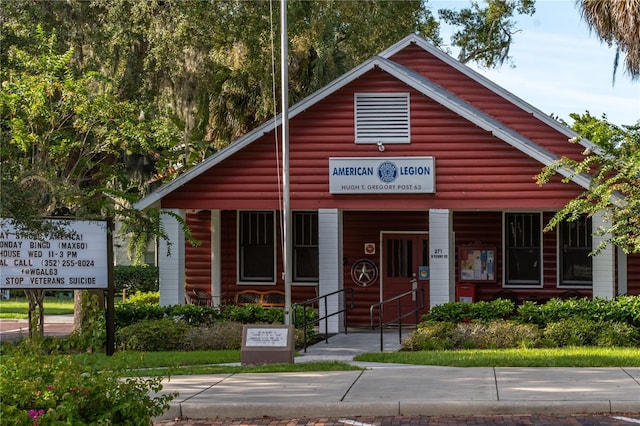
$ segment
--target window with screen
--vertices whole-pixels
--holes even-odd
[[[297,282],[317,282],[319,278],[318,237],[318,216],[317,212],[293,212],[292,216],[293,220],[293,280]]]
[[[505,285],[510,286],[528,286],[541,284],[541,215],[537,213],[507,213],[505,217]]]
[[[592,250],[592,223],[591,218],[583,216],[574,221],[561,223],[559,228],[560,268],[560,286],[592,286],[592,258],[588,255]]]
[[[240,281],[249,282],[267,282],[271,283],[275,282],[275,244],[274,213],[270,211],[243,211],[239,213],[239,275]]]

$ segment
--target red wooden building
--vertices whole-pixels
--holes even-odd
[[[349,324],[369,324],[369,306],[416,287],[424,289],[428,307],[457,299],[490,300],[498,296],[543,300],[570,295],[611,298],[619,294],[640,294],[640,258],[610,247],[593,258],[587,255],[600,242],[591,232],[603,223],[600,216],[563,224],[551,232],[542,232],[551,215],[588,187],[588,179],[580,177],[565,185],[557,178],[540,188],[533,177],[561,155],[579,159],[590,142],[570,143],[574,132],[413,34],[344,75],[289,110],[290,199],[292,232],[292,274],[291,297],[293,303],[346,288],[354,288],[355,309],[349,312]],[[164,224],[173,241],[170,257],[160,253],[161,304],[184,303],[186,293],[195,288],[207,289],[215,303],[233,303],[236,293],[248,289],[284,289],[282,272],[280,116],[276,122],[265,123],[139,202],[137,208],[157,206],[185,217],[200,246],[186,245],[180,226],[168,215]],[[339,322],[335,318],[328,331],[337,331]]]

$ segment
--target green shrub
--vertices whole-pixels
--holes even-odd
[[[114,287],[117,292],[121,292],[125,289],[127,293],[134,293],[138,291],[143,292],[148,292],[159,291],[159,268],[151,266],[134,266],[118,265],[113,267],[114,273]]]
[[[222,317],[230,320],[244,324],[266,323],[267,314],[265,312],[266,309],[260,305],[254,304],[248,304],[239,306],[233,305],[226,305],[222,306]]]
[[[516,311],[516,316],[513,318],[517,321],[523,323],[535,324],[542,328],[546,325],[542,314],[541,305],[539,305],[535,302],[531,301],[524,301],[521,305],[517,306]]]
[[[2,405],[0,412],[0,424],[13,425],[104,424],[150,425],[152,417],[162,414],[168,407],[168,403],[177,395],[150,396],[162,390],[161,377],[151,378],[121,378],[129,375],[124,371],[96,371],[84,365],[73,356],[43,357],[24,353],[4,357],[0,366],[0,398]]]
[[[134,324],[143,320],[160,319],[164,318],[171,311],[171,307],[166,306],[132,303],[116,304],[114,311],[116,329],[121,329]]]
[[[121,329],[116,332],[116,345],[123,350],[150,351],[159,351],[182,350],[183,336],[193,327],[183,321],[177,321],[171,318],[165,318],[157,320],[144,320]]]
[[[632,347],[640,345],[640,330],[633,326],[622,322],[604,322],[599,325],[599,332],[595,342],[597,346],[608,347]]]
[[[133,303],[155,305],[159,305],[160,293],[159,291],[151,292],[145,292],[137,291],[133,294],[132,294],[126,298],[125,303]]]
[[[412,351],[427,350],[444,350],[453,349],[453,335],[456,325],[450,322],[443,322],[427,321],[419,324],[414,332],[403,339],[403,349]]]
[[[450,322],[455,323],[462,322],[466,320],[471,320],[471,303],[453,302],[449,302],[445,304],[433,306],[427,314],[423,315],[422,321]]]
[[[241,349],[242,339],[243,324],[232,322],[220,322],[209,326],[193,327],[187,331],[183,338],[181,347],[185,350],[226,350]]]
[[[610,321],[626,323],[640,329],[640,296],[619,296],[608,302],[607,311],[602,319]]]
[[[575,318],[581,318],[598,322],[602,321],[623,322],[636,327],[640,327],[640,296],[619,296],[614,299],[608,299],[598,298],[591,300],[584,298],[560,299],[551,299],[547,303],[540,305],[533,302],[525,302],[517,308],[516,320],[523,323],[535,323],[543,329],[547,324]]]
[[[526,325],[504,320],[496,320],[488,322],[464,322],[455,324],[450,322],[424,322],[419,325],[414,333],[406,338],[403,343],[403,348],[407,350],[437,350],[460,349],[494,349],[528,347],[534,347],[538,344],[541,333],[536,325]]]
[[[450,302],[432,307],[429,313],[423,315],[423,321],[438,321],[458,323],[468,321],[490,321],[509,318],[514,313],[515,305],[511,300],[498,299],[490,302],[482,301],[473,303],[457,302]]]
[[[224,320],[220,309],[216,307],[186,304],[187,305],[174,305],[167,308],[166,315],[170,317],[184,321],[193,326],[211,325],[220,320]]]
[[[453,333],[452,340],[455,348],[474,349],[499,349],[525,347],[535,347],[538,343],[541,334],[537,326],[516,323],[511,321],[498,320],[484,323],[459,323]]]
[[[305,308],[299,305],[294,305],[293,310],[292,321],[295,327],[300,330],[304,328],[306,323],[306,330],[305,330],[307,342],[313,342],[317,337],[315,330],[315,326],[318,325],[318,313],[314,309],[309,307]],[[299,347],[305,346],[303,342]],[[305,338],[303,334],[301,338]]]
[[[550,323],[545,327],[543,334],[543,340],[545,345],[551,347],[576,346],[590,346],[595,344],[598,334],[597,323],[591,320],[580,318],[569,319]]]

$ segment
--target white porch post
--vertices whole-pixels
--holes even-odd
[[[592,266],[593,290],[593,298],[597,297],[610,299],[615,297],[615,246],[609,245],[597,255],[593,257]],[[610,223],[604,216],[605,212],[600,212],[593,216],[592,223],[592,230],[594,234],[600,228],[609,229]],[[593,235],[592,242],[594,249],[599,246],[600,242],[608,238],[609,233],[601,236]]]
[[[449,302],[455,300],[455,284],[452,272],[452,266],[455,258],[454,253],[454,245],[452,229],[452,211],[445,209],[429,209],[429,263],[430,275],[429,306],[431,307]]]
[[[160,239],[159,250],[159,276],[160,298],[160,305],[163,306],[185,303],[185,291],[184,287],[185,279],[185,238],[184,233],[180,224],[176,218],[170,215],[162,214],[161,217],[162,226],[171,244],[170,249],[165,239]],[[170,212],[183,218],[185,217],[183,211],[179,209],[164,209],[164,211]]]
[[[212,210],[211,213],[211,282],[212,302],[213,306],[217,306],[221,304],[221,225],[221,210]]]
[[[319,256],[319,289],[318,293],[320,296],[337,291],[343,288],[342,260],[343,258],[342,235],[342,213],[337,209],[318,209],[318,234]],[[342,320],[342,315],[336,315],[329,318],[326,332],[331,333],[337,333],[341,331]],[[342,308],[342,297],[336,295],[328,297],[327,306],[328,313],[332,313]],[[320,303],[320,309],[319,314],[321,318],[326,315],[324,303]],[[321,321],[319,325],[321,334],[325,332],[325,322]]]
[[[627,294],[628,290],[628,282],[627,267],[628,263],[627,254],[621,249],[617,247],[617,263],[618,267],[617,271],[618,281],[617,295]]]

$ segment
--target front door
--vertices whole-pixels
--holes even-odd
[[[428,306],[429,296],[428,292],[429,286],[429,250],[428,233],[388,233],[382,232],[381,264],[382,274],[382,300],[389,299],[418,287],[424,289],[425,305]],[[398,302],[385,304],[383,321],[387,322],[392,321],[398,317]],[[403,314],[415,309],[416,301],[414,297],[408,296],[400,299],[400,309]],[[415,315],[411,315],[402,319],[402,323],[415,323]],[[422,293],[417,292],[418,303],[421,304]],[[418,313],[418,318],[426,312],[426,308]]]

